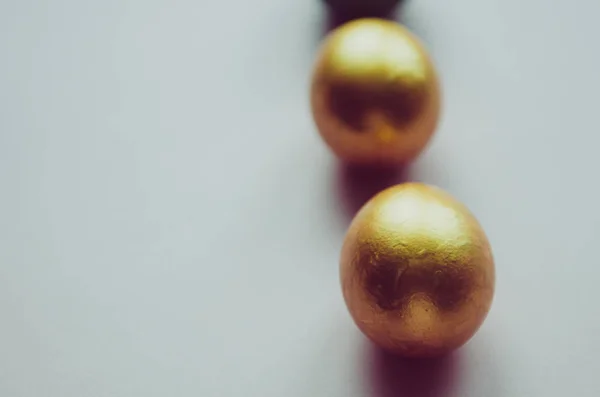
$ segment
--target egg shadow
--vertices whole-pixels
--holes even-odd
[[[411,174],[408,166],[391,168],[381,167],[352,165],[338,162],[336,170],[336,191],[341,208],[342,213],[348,223],[366,202],[381,191],[389,187],[402,183],[407,182],[411,180]]]
[[[372,397],[442,397],[452,395],[460,376],[460,353],[456,352],[441,357],[422,359],[409,359],[393,355],[373,345],[372,351],[371,386],[373,392]]]
[[[398,13],[402,6],[405,0],[380,0],[376,1],[354,0],[355,3],[368,3],[368,6],[347,6],[348,1],[334,0],[321,0],[326,5],[326,15],[322,30],[321,39],[334,29],[346,23],[356,19],[365,18],[377,18],[389,20],[398,20]]]

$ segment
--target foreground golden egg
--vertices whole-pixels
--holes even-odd
[[[337,156],[350,163],[384,165],[403,164],[415,158],[424,148],[430,139],[437,125],[440,111],[440,92],[435,70],[430,59],[422,45],[408,30],[394,22],[373,18],[366,18],[347,23],[336,29],[326,38],[318,55],[313,74],[311,90],[311,103],[314,120],[322,137]]]
[[[485,233],[468,209],[449,195],[438,188],[418,183],[406,183],[385,190],[374,197],[361,209],[351,224],[343,246],[340,267],[342,290],[348,309],[361,331],[375,343],[385,349],[401,355],[419,357],[441,355],[459,347],[472,337],[483,322],[490,308],[494,293],[495,271],[492,253]]]

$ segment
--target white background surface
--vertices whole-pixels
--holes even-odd
[[[102,0],[2,0],[0,8],[0,395],[6,397],[254,396],[259,397],[456,397],[598,396],[600,392],[599,242],[598,131],[600,1],[551,2],[546,0],[411,0],[400,18],[428,45],[443,80],[445,107],[441,126],[433,143],[409,171],[409,177],[446,188],[470,207],[487,231],[497,259],[497,295],[489,318],[474,340],[450,358],[411,366],[378,354],[357,331],[345,310],[338,284],[338,255],[346,225],[365,191],[341,171],[315,133],[308,107],[308,82],[313,58],[325,25],[326,11],[317,0]]]

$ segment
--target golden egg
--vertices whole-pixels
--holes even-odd
[[[385,349],[404,356],[423,357],[443,354],[459,347],[469,340],[481,326],[490,308],[494,294],[495,270],[491,249],[485,234],[477,221],[467,208],[439,188],[419,183],[406,183],[389,188],[375,196],[358,212],[347,233],[341,255],[340,272],[343,295],[350,313],[360,330],[375,343]]]
[[[373,18],[365,18],[346,23],[332,32],[325,40],[320,51],[314,68],[311,89],[311,103],[313,116],[317,127],[324,140],[337,156],[350,163],[383,165],[403,164],[415,158],[424,148],[433,134],[438,122],[440,111],[440,90],[434,66],[422,45],[407,29],[394,22]]]

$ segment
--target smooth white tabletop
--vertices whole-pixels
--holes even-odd
[[[600,89],[600,1],[551,2],[546,0],[410,0],[399,19],[424,40],[438,67],[444,87],[444,115],[434,142],[408,172],[407,178],[441,186],[470,206],[488,233],[497,261],[497,294],[491,313],[476,338],[449,358],[412,364],[383,355],[366,342],[347,314],[338,284],[338,256],[344,233],[354,210],[378,187],[371,179],[345,173],[318,138],[309,112],[308,85],[312,62],[326,24],[326,9],[316,0],[2,0],[0,4],[0,389],[1,397],[284,397],[597,397],[600,393],[600,287],[599,93]]]

